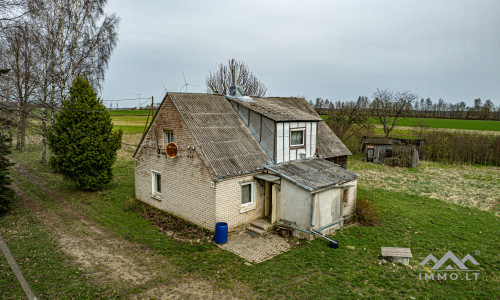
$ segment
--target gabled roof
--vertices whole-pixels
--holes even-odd
[[[252,100],[243,100],[239,98],[231,98],[234,102],[249,109],[261,114],[270,119],[278,122],[289,121],[321,121],[322,119],[314,110],[304,109],[304,106],[310,106],[304,98],[288,97],[289,98],[280,97],[253,98],[252,96]]]
[[[353,155],[349,150],[335,134],[324,121],[320,121],[317,126],[318,133],[317,134],[316,146],[318,150],[318,155],[324,158],[340,156],[349,155]]]
[[[166,96],[171,99],[206,158],[209,164],[218,178],[226,176],[243,174],[258,170],[262,170],[264,165],[268,164],[271,160],[232,107],[228,100],[223,95],[186,93],[170,93]]]
[[[352,172],[346,170],[334,163],[323,159],[315,158],[288,162],[276,165],[268,165],[264,168],[275,173],[295,183],[305,189],[311,192],[316,192],[322,190],[328,189],[337,185],[356,179],[358,175]]]
[[[172,101],[191,134],[198,144],[201,151],[218,179],[225,177],[249,173],[261,170],[272,161],[272,160],[246,126],[225,96],[213,94],[189,93],[168,93],[160,105],[159,112],[167,97]],[[347,148],[323,121],[318,121],[317,143],[318,153],[321,157],[331,157],[351,154]],[[316,121],[321,119],[305,99],[301,98],[253,98],[258,99],[260,104],[267,99],[269,103],[278,103],[266,105],[278,109],[282,105],[289,107],[286,114],[296,112],[307,118]],[[149,132],[150,128],[157,118],[162,118],[156,113],[146,132]],[[146,135],[144,135],[134,154],[135,157]],[[233,98],[232,101],[238,101],[245,102]],[[287,119],[283,117],[281,121]]]

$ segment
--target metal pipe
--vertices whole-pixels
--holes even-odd
[[[317,229],[315,230],[319,231],[317,232],[322,231],[335,225],[341,222],[343,220],[340,220],[336,221],[327,225],[324,226]]]
[[[293,229],[295,229],[308,234],[312,234],[312,232],[292,225],[277,221],[279,222],[276,222],[280,225],[292,228]]]
[[[311,216],[311,225],[314,226],[315,224],[316,209],[317,203],[317,194],[313,194],[313,204]]]

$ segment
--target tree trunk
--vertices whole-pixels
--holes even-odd
[[[25,147],[26,131],[26,116],[21,107],[20,111],[19,118],[18,132],[16,144],[16,150],[18,150],[23,153]]]

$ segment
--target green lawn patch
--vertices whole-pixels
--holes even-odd
[[[150,111],[148,110],[140,110],[136,109],[138,110],[106,110],[111,114],[109,115],[126,116],[147,116]],[[155,110],[154,112],[153,110],[153,116],[154,114]]]
[[[473,130],[490,131],[500,131],[500,121],[486,120],[470,120],[448,119],[424,118],[405,118],[397,121],[396,126],[417,127],[423,125],[427,127],[434,128],[457,129]],[[377,125],[379,124],[374,118],[370,118],[370,123]],[[326,121],[328,115],[321,115],[322,119]]]
[[[36,296],[40,299],[59,299],[63,298],[70,299],[97,299],[113,297],[113,293],[109,290],[101,289],[92,281],[88,275],[79,270],[63,252],[58,249],[57,243],[51,234],[36,217],[31,210],[27,208],[16,197],[14,207],[11,212],[0,217],[0,231],[7,244]],[[0,252],[0,299],[24,299],[25,295],[4,256]]]
[[[340,248],[335,250],[328,247],[325,241],[302,242],[290,251],[257,265],[247,266],[242,259],[217,247],[212,243],[191,243],[172,240],[137,213],[126,209],[127,204],[134,195],[133,159],[120,157],[114,167],[115,180],[101,192],[87,193],[74,190],[71,183],[64,181],[58,176],[46,176],[52,172],[48,167],[40,166],[36,160],[26,159],[16,152],[14,155],[36,174],[49,181],[54,191],[61,193],[89,218],[108,228],[116,234],[133,242],[144,245],[165,257],[183,272],[197,274],[223,287],[249,286],[259,298],[303,299],[308,298],[360,298],[369,297],[392,298],[478,298],[492,299],[498,295],[500,234],[500,219],[491,213],[464,207],[439,200],[396,191],[359,187],[359,197],[371,197],[377,204],[382,221],[381,226],[371,227],[356,226],[340,229],[333,237],[340,242]],[[480,276],[477,281],[431,281],[419,280],[420,262],[430,253],[440,259],[449,249],[461,259],[469,252],[479,263]],[[411,268],[400,265],[380,264],[380,246],[410,247],[414,256],[410,262]]]

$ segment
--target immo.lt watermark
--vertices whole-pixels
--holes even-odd
[[[429,269],[427,268],[419,271],[419,280],[477,280],[480,274],[478,270],[469,269],[465,264],[468,261],[477,267],[479,264],[469,253],[461,260],[454,255],[451,251],[448,251],[442,258],[438,260],[430,253],[420,264],[423,267],[430,262],[435,264]],[[475,254],[480,254],[477,250]],[[452,267],[453,263],[456,267]]]

